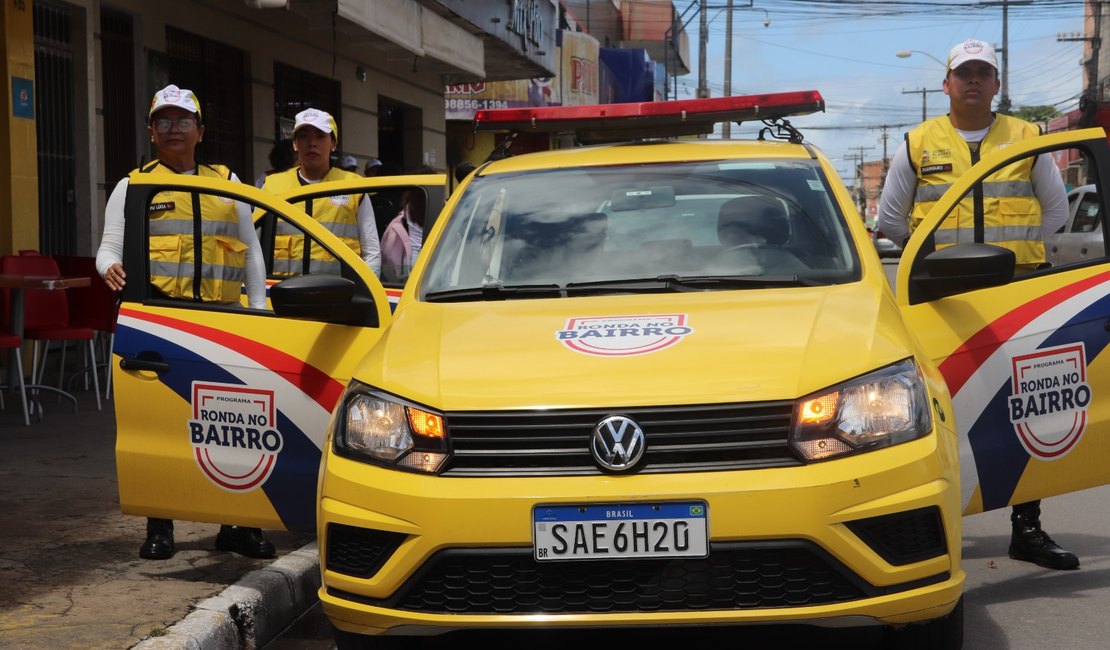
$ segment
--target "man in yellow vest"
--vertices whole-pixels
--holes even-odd
[[[278,194],[306,185],[329,181],[359,179],[359,174],[330,166],[330,157],[338,142],[338,130],[334,118],[325,111],[310,108],[296,114],[293,139],[298,165],[284,172],[272,174],[266,178],[263,189]],[[305,211],[360,256],[376,275],[380,273],[381,261],[380,244],[372,205],[364,194],[340,194],[305,202]],[[302,232],[279,221],[275,235],[273,271],[275,275],[296,275],[310,273],[341,274],[339,261],[326,251],[307,242]]]
[[[907,133],[905,141],[894,154],[880,200],[878,228],[892,240],[903,244],[934,204],[959,177],[984,156],[1010,144],[1039,135],[1039,127],[1013,117],[992,112],[991,103],[1000,88],[997,60],[992,46],[975,38],[955,45],[950,51],[943,88],[950,101],[950,113],[927,121]],[[1046,264],[1044,240],[1067,220],[1067,195],[1061,176],[1050,155],[1042,155],[1003,167],[977,186],[949,215],[933,235],[937,248],[963,242],[985,242],[1014,250],[1017,274],[1030,272]],[[1079,567],[1078,558],[1055,543],[1041,528],[1039,500],[1015,505],[1011,513],[1012,529],[1009,557],[1054,569],[1074,569]]]
[[[179,191],[169,191],[156,194],[150,207],[149,251],[152,286],[166,298],[239,305],[242,285],[246,283],[250,308],[265,309],[265,270],[262,250],[256,237],[250,206],[209,195]],[[239,180],[225,165],[197,164],[195,152],[204,135],[200,103],[193,92],[170,85],[155,93],[148,116],[147,131],[158,157],[122,179],[113,190],[106,205],[104,234],[95,260],[98,271],[112,290],[121,291],[126,283],[122,260],[124,236],[124,208],[130,177],[139,174],[183,174]],[[250,557],[269,558],[276,555],[275,545],[261,537],[261,529],[222,525],[216,540],[217,549],[233,551]],[[143,559],[169,559],[175,552],[172,519],[147,518],[147,537],[138,552]],[[199,210],[204,226],[199,234],[201,259],[194,259],[198,233],[194,223],[194,210]]]

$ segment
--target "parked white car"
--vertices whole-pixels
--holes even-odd
[[[1046,259],[1054,266],[1077,263],[1099,258],[1105,256],[1105,243],[1101,225],[1099,196],[1095,185],[1084,185],[1069,191],[1069,218],[1065,225],[1046,241]]]

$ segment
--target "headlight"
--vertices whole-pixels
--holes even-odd
[[[447,436],[443,416],[353,381],[344,396],[342,410],[334,420],[336,428],[333,445],[336,453],[346,457],[424,473],[436,473],[447,460]]]
[[[914,363],[906,360],[797,401],[790,439],[792,447],[807,461],[818,461],[889,446],[922,437],[931,430],[932,424],[924,380]]]

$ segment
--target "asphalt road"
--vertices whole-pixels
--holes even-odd
[[[1060,544],[1078,554],[1082,563],[1078,571],[1057,572],[1007,558],[1009,510],[999,510],[964,518],[963,566],[968,576],[965,586],[965,647],[969,650],[1083,649],[1107,647],[1110,630],[1110,530],[1110,486],[1048,499],[1042,505],[1044,527]],[[744,639],[744,647],[791,647],[801,643],[872,650],[883,648],[877,629],[824,629],[795,626],[764,626],[726,629],[555,633],[544,631],[515,634],[455,634],[423,643],[418,647],[447,648],[462,640],[471,641],[482,647],[508,647],[509,642],[535,650],[613,644],[638,648],[637,642],[664,647],[733,647],[738,636]],[[267,646],[264,650],[328,650],[334,647],[326,620],[316,607],[279,639]]]

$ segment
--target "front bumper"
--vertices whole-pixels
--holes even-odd
[[[318,518],[323,584],[319,594],[329,618],[342,630],[368,634],[432,634],[468,628],[632,626],[804,622],[823,624],[905,623],[946,615],[959,598],[964,577],[960,564],[960,509],[954,445],[943,434],[854,457],[796,468],[635,476],[511,478],[441,478],[392,471],[329,455],[322,479]],[[596,560],[562,563],[536,562],[532,557],[531,511],[535,504],[655,502],[704,499],[709,511],[710,557],[696,560]]]

